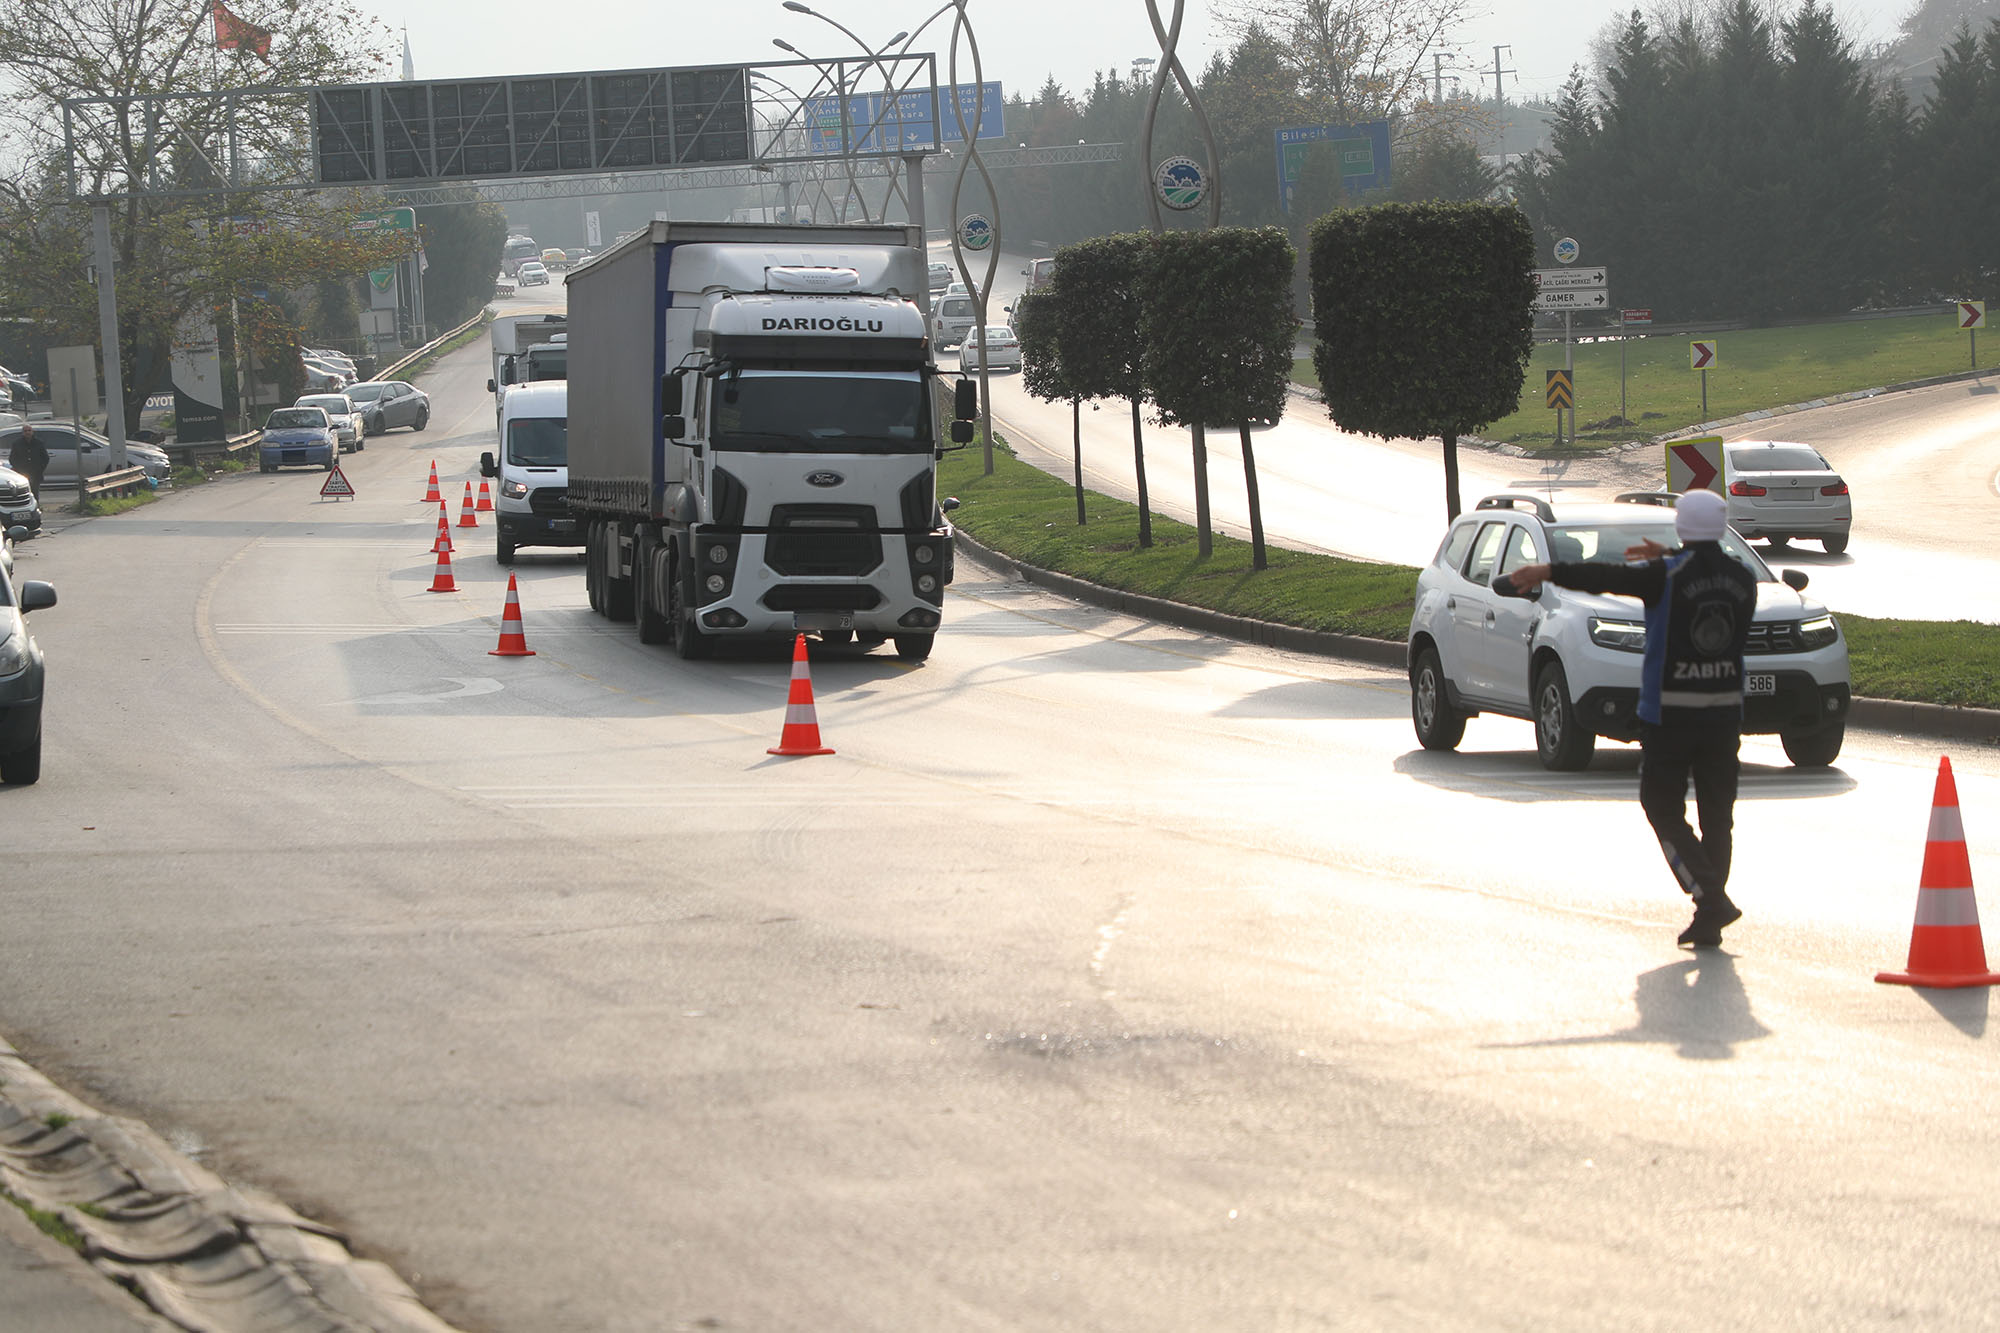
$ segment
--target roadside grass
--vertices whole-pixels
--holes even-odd
[[[42,1232],[70,1249],[81,1252],[84,1247],[84,1238],[57,1213],[39,1208],[7,1190],[0,1188],[0,1200],[10,1204],[17,1208]]]
[[[150,489],[126,496],[110,496],[80,497],[75,506],[75,512],[88,516],[105,516],[126,512],[152,503],[158,498],[156,493]]]
[[[1625,339],[1624,422],[1620,423],[1620,342],[1613,338],[1572,344],[1579,450],[1589,450],[1660,435],[1747,412],[1970,370],[1969,340],[1941,307],[1938,313],[1798,327],[1732,330],[1712,334],[1634,336]],[[1546,371],[1565,364],[1560,341],[1536,344],[1517,411],[1476,432],[1481,439],[1538,448],[1553,447],[1555,414],[1545,406]],[[1702,375],[1689,367],[1689,342],[1699,336],[1717,341],[1717,364],[1707,372],[1707,413],[1702,412]],[[1309,357],[1295,361],[1293,381],[1317,389],[1319,385]]]
[[[1137,547],[1137,506],[1086,491],[1086,525],[1077,525],[1073,486],[1014,457],[1002,438],[996,437],[993,476],[984,476],[980,444],[947,455],[939,470],[939,489],[962,500],[951,520],[981,543],[1022,562],[1116,589],[1280,624],[1395,641],[1405,639],[1413,607],[1416,567],[1368,563],[1268,546],[1269,568],[1253,570],[1249,543],[1217,534],[1211,559],[1200,559],[1192,527],[1155,515],[1151,549]],[[2000,627],[1969,622],[1929,622],[1874,619],[1842,614],[1838,619],[1848,639],[1854,691],[1859,696],[1984,708],[2000,708]]]
[[[402,371],[401,376],[406,381],[412,381],[434,367],[436,362],[450,353],[487,336],[487,326],[491,321],[490,308],[487,317],[480,323],[454,337]]]

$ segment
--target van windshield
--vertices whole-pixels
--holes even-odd
[[[873,453],[916,453],[930,451],[932,438],[924,384],[918,375],[823,372],[752,372],[717,379],[708,387],[709,439],[717,450],[749,452]]]
[[[567,465],[567,419],[562,417],[524,417],[509,421],[506,451],[507,462],[513,465],[527,467],[554,467]]]

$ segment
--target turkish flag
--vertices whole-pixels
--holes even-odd
[[[215,40],[218,49],[235,50],[247,48],[268,62],[272,33],[268,30],[236,17],[220,0],[211,0],[211,9],[215,27]]]

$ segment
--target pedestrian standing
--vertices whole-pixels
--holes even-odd
[[[1695,903],[1693,919],[1677,940],[1693,947],[1719,947],[1722,930],[1742,916],[1726,891],[1732,848],[1733,807],[1738,785],[1745,645],[1756,604],[1755,576],[1719,544],[1727,525],[1725,500],[1710,490],[1682,494],[1676,505],[1676,552],[1649,540],[1627,549],[1625,563],[1561,561],[1523,566],[1509,575],[1514,591],[1527,592],[1545,581],[1586,592],[1631,595],[1645,604],[1646,638],[1638,713],[1641,726],[1640,801],[1677,881]],[[1686,797],[1692,777],[1700,828],[1698,836],[1686,819]]]
[[[10,466],[26,478],[32,492],[38,500],[50,458],[50,452],[46,444],[40,440],[31,423],[24,423],[19,436],[10,453]]]

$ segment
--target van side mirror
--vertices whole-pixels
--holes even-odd
[[[486,383],[486,388],[489,393],[497,393],[497,387],[495,379],[489,378]]]
[[[954,409],[954,416],[962,421],[968,421],[978,415],[978,391],[976,382],[969,379],[961,379],[955,384]]]
[[[1780,572],[1781,581],[1795,591],[1803,591],[1808,585],[1810,579],[1804,571],[1793,568],[1786,568]]]
[[[499,473],[494,454],[488,450],[480,455],[479,469],[482,476],[489,477],[497,477]]]

